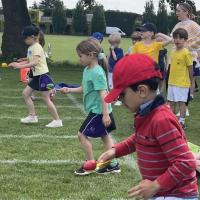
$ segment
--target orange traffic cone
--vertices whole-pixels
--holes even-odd
[[[24,83],[28,83],[29,77],[28,79],[28,74],[30,70],[30,68],[24,68],[20,69],[20,81]]]

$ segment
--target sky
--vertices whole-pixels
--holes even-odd
[[[104,5],[104,7],[107,11],[108,9],[115,10],[116,10],[132,12],[140,14],[142,14],[144,10],[145,2],[148,0],[96,0],[99,2]],[[63,0],[64,3],[67,8],[74,8],[78,0]],[[194,1],[196,4],[197,10],[200,10],[200,0],[194,0]],[[32,5],[34,1],[35,0],[27,0],[28,7]],[[158,7],[158,1],[160,0],[153,0],[155,6],[156,11]],[[36,2],[40,2],[40,0],[36,0]]]

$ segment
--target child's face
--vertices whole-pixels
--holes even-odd
[[[120,43],[120,41],[118,41],[112,40],[114,41],[110,41],[110,45],[116,48],[117,47],[119,47]]]
[[[185,45],[186,40],[184,38],[180,38],[178,35],[175,39],[174,37],[174,42],[176,46],[177,49],[183,48]]]
[[[146,102],[146,100],[149,96],[151,91],[149,90],[148,86],[144,85],[139,85],[137,91],[133,91],[130,87],[126,88],[122,94],[120,95],[120,99],[127,108],[134,113],[137,112],[140,106],[141,105]]]
[[[34,36],[30,36],[26,38],[25,37],[24,42],[29,46],[35,43],[36,39]]]
[[[154,33],[150,31],[142,31],[141,34],[141,38],[144,39],[151,39],[153,37]]]
[[[89,66],[91,63],[93,56],[91,55],[81,54],[83,53],[78,52],[79,60],[81,65],[85,66]]]

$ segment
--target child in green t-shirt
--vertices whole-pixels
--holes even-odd
[[[79,130],[78,135],[81,144],[86,156],[86,161],[95,159],[93,155],[92,145],[89,138],[101,138],[103,142],[106,149],[111,149],[113,145],[113,141],[111,137],[110,132],[116,129],[114,119],[112,114],[112,110],[111,105],[106,103],[104,100],[105,96],[107,95],[108,89],[105,72],[102,67],[98,65],[98,56],[101,51],[101,46],[99,42],[92,39],[82,41],[76,48],[78,55],[80,59],[80,63],[85,67],[83,74],[82,86],[77,88],[65,88],[61,89],[62,93],[83,93],[83,99],[85,111],[89,114]],[[120,172],[119,164],[113,161],[111,164],[104,167],[96,171],[99,174]],[[92,172],[91,171],[87,171],[82,167],[74,172],[79,175],[86,175]]]

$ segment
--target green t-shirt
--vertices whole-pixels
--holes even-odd
[[[108,89],[106,77],[105,73],[102,67],[101,66],[97,66],[93,68],[90,68],[86,67],[83,73],[83,78],[82,82],[83,90],[83,99],[85,111],[88,113],[91,112],[97,114],[101,114],[103,113],[103,109],[101,100],[100,93],[99,92],[103,90],[107,91]],[[109,112],[112,112],[112,109],[110,103],[109,106]]]

